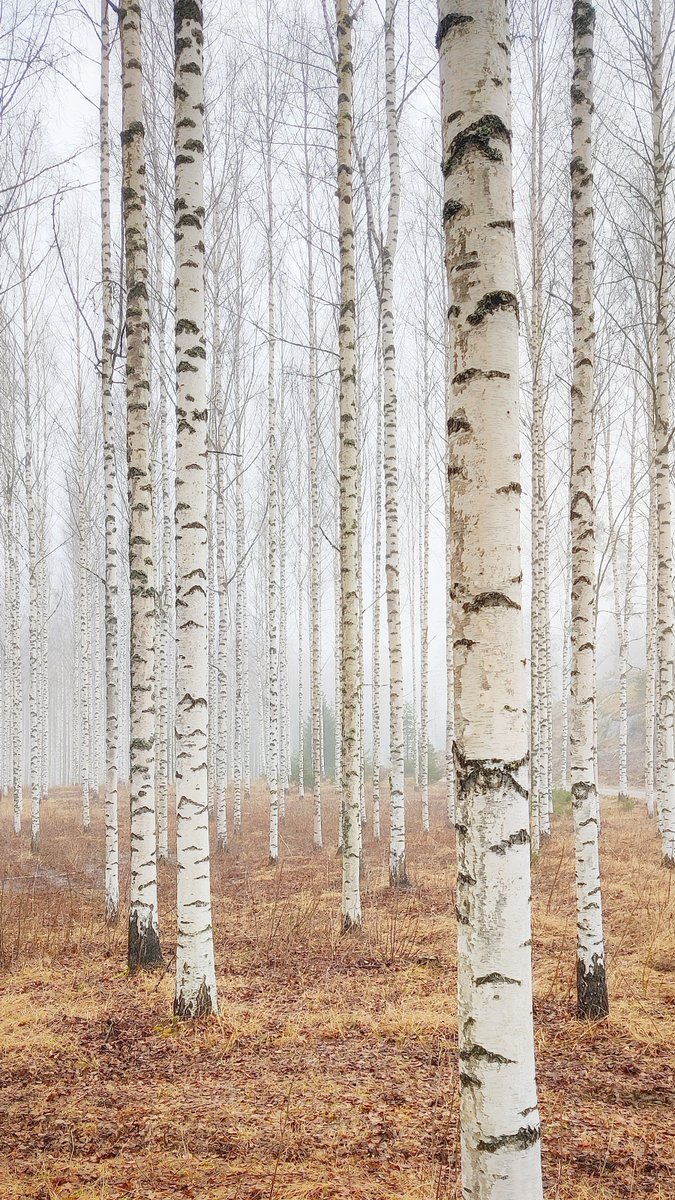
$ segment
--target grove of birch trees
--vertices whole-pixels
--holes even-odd
[[[342,856],[338,937],[361,938],[371,919],[368,838],[383,849],[391,894],[408,895],[417,884],[412,815],[426,840],[452,829],[456,856],[448,889],[447,938],[457,942],[457,1051],[463,1195],[472,1200],[536,1200],[543,1195],[533,1011],[531,870],[570,804],[570,836],[558,851],[575,864],[577,957],[564,960],[582,1022],[606,1021],[615,994],[603,927],[602,797],[644,805],[661,844],[643,863],[646,876],[675,869],[675,594],[673,552],[672,304],[675,6],[662,0],[303,0],[95,2],[11,0],[0,9],[0,779],[15,839],[25,839],[37,867],[47,851],[42,815],[74,796],[88,838],[103,813],[104,923],[128,929],[127,972],[172,971],[175,1017],[188,1021],[218,1014],[219,943],[212,903],[212,864],[250,836],[254,795],[264,796],[269,870],[283,872],[288,814],[307,797],[306,856]],[[160,865],[176,877],[176,960],[166,958],[160,918]]]

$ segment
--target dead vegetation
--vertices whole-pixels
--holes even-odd
[[[171,1019],[175,888],[171,863],[159,869],[165,972],[129,980],[125,972],[125,928],[106,929],[103,923],[103,842],[101,806],[96,805],[93,834],[80,833],[77,798],[57,791],[44,811],[43,853],[33,860],[26,835],[14,840],[7,799],[0,808],[0,1197],[4,1200],[103,1200],[195,1197],[199,1200],[430,1200],[459,1196],[455,1000],[454,837],[445,829],[441,797],[432,804],[433,836],[421,834],[418,797],[409,793],[411,891],[394,895],[387,886],[386,840],[376,847],[367,831],[363,882],[366,928],[361,935],[340,939],[335,800],[329,797],[325,853],[312,854],[310,802],[290,798],[281,836],[283,863],[277,871],[266,863],[266,814],[262,793],[246,814],[244,832],[227,854],[213,858],[220,1016],[190,1027]],[[568,813],[556,818],[554,835],[534,867],[535,1003],[547,1197],[563,1200],[671,1200],[675,1193],[675,878],[659,866],[658,840],[639,803],[629,810],[605,800],[602,850],[612,1013],[608,1022],[589,1027],[574,1019],[574,894],[572,829]]]

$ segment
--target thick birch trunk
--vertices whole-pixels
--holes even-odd
[[[342,801],[342,931],[359,927],[362,922],[360,887],[360,833],[359,658],[358,545],[360,516],[358,506],[358,434],[357,423],[355,243],[352,201],[352,93],[353,75],[352,52],[352,19],[349,0],[336,0],[338,109],[337,114],[337,176],[339,216],[340,288],[339,356],[340,394],[339,427],[340,525],[340,589],[342,761],[341,787]]]
[[[601,1018],[608,1013],[598,842],[598,806],[594,754],[596,595],[593,371],[594,367],[593,214],[592,147],[594,9],[586,0],[575,0],[573,11],[573,49],[571,187],[572,194],[574,362],[571,395],[571,483],[570,516],[572,577],[571,596],[571,637],[570,760],[575,837],[577,894],[577,1004],[580,1017]]]
[[[520,458],[518,399],[518,326],[513,219],[507,7],[503,0],[440,0],[437,42],[440,54],[446,254],[454,348],[453,409],[447,426],[452,448],[452,589],[455,664],[458,877],[457,881],[460,1101],[463,1194],[473,1200],[541,1200],[542,1188],[532,1012],[530,889],[527,777],[528,750],[526,660],[524,643],[520,541]]]
[[[175,57],[175,162],[176,352],[177,401],[176,418],[176,770],[177,886],[177,929],[175,1014],[186,1019],[218,1011],[211,906],[206,747],[208,732],[208,642],[207,609],[208,566],[207,415],[204,291],[203,74],[203,21],[200,3],[174,0]]]
[[[159,935],[155,831],[154,598],[152,490],[149,460],[150,341],[142,74],[141,0],[132,0],[120,13],[123,106],[121,139],[122,143],[123,216],[126,269],[126,325],[127,353],[126,376],[131,621],[130,642],[130,718],[129,775],[131,819],[130,892],[128,963],[131,973],[140,967],[156,967],[162,963]]]

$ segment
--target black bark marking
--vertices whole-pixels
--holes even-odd
[[[467,322],[474,327],[482,323],[485,318],[500,310],[506,311],[511,310],[519,321],[519,311],[517,299],[512,292],[497,290],[486,294],[473,311],[467,318]]]
[[[504,1148],[511,1147],[524,1150],[534,1145],[540,1140],[541,1134],[540,1126],[524,1126],[514,1133],[502,1135],[498,1137],[483,1139],[478,1142],[477,1149],[490,1153],[494,1153]]]
[[[449,13],[440,22],[437,29],[435,40],[435,47],[438,52],[444,39],[451,30],[460,26],[473,22],[473,17],[467,14],[455,13]]]
[[[477,1062],[481,1061],[493,1064],[512,1065],[515,1061],[501,1055],[493,1052],[478,1044],[474,1043],[468,1050],[461,1050],[459,1056],[461,1062]]]
[[[487,592],[478,594],[473,600],[466,602],[463,606],[464,612],[468,614],[473,613],[477,613],[483,609],[489,607],[504,607],[519,610],[521,606],[504,594],[499,592]]]
[[[507,850],[517,845],[527,845],[530,841],[530,837],[529,832],[525,829],[520,829],[507,838],[496,844],[489,847],[490,851],[499,855],[505,855]]]
[[[596,953],[592,958],[591,966],[587,969],[581,961],[577,958],[577,1010],[580,1019],[595,1020],[603,1019],[609,1015],[609,1003],[605,963]]]
[[[149,969],[155,969],[164,966],[159,937],[150,920],[144,933],[140,931],[138,920],[138,913],[134,911],[130,916],[128,936],[128,967],[131,974],[142,968]]]
[[[193,1019],[205,1016],[211,1015],[213,1011],[213,1004],[211,994],[206,983],[203,979],[194,1001],[185,999],[182,993],[174,1002],[174,1015],[182,1019]]]
[[[521,986],[521,981],[505,976],[498,972],[493,972],[487,975],[479,977],[475,979],[475,986],[481,986],[487,984],[499,983],[510,984]]]
[[[458,373],[453,378],[451,383],[455,386],[460,386],[473,380],[478,378],[495,379],[495,378],[506,379],[510,379],[510,373],[497,370],[490,370],[486,371],[479,368],[472,367]]]

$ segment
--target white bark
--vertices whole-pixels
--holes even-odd
[[[373,774],[373,837],[378,842],[381,837],[381,604],[382,582],[382,485],[383,463],[383,421],[381,383],[381,371],[377,370],[376,411],[376,448],[374,470],[374,518],[373,571],[374,587],[372,630],[372,752]],[[381,357],[377,346],[377,358]]]
[[[395,0],[386,0],[384,18],[385,62],[385,102],[389,179],[388,215],[386,235],[382,248],[380,311],[384,389],[384,450],[387,616],[389,648],[391,823],[389,865],[390,883],[395,886],[407,885],[405,826],[403,709],[403,679],[401,633],[398,503],[397,418],[397,391],[394,323],[394,267],[398,235],[400,200],[400,173],[395,42]]]
[[[29,341],[28,276],[22,252],[19,263],[21,279],[21,303],[23,350],[23,398],[25,454],[24,471],[28,540],[29,608],[28,620],[29,636],[29,748],[31,799],[31,851],[38,854],[40,847],[41,737],[39,695],[40,656],[39,619],[39,583],[35,473],[33,459],[33,422],[30,366],[31,354]]]
[[[445,520],[445,601],[446,713],[445,738],[445,766],[446,810],[448,825],[454,828],[456,813],[456,777],[454,759],[455,716],[454,707],[454,642],[452,608],[452,527],[451,523],[452,505],[451,491],[452,469],[451,441],[447,437],[446,445],[444,500]],[[449,334],[449,322],[446,321],[444,344],[444,368],[445,424],[447,430],[451,419],[454,403],[452,388],[452,359]],[[444,285],[445,306],[447,310],[447,280]]]
[[[207,416],[204,291],[203,72],[203,16],[199,0],[174,0],[175,58],[175,186],[177,427],[176,432],[176,793],[177,844],[177,928],[175,1014],[188,1018],[217,1012],[217,1000],[211,903],[206,752],[208,731],[208,638],[207,615],[208,560],[207,491]]]
[[[277,582],[278,560],[278,471],[277,448],[276,359],[276,313],[275,302],[274,237],[273,168],[272,66],[270,39],[270,12],[268,3],[266,20],[265,91],[264,136],[265,154],[267,287],[268,291],[268,372],[267,389],[268,411],[268,464],[267,557],[267,627],[269,722],[267,759],[270,802],[269,811],[269,859],[273,865],[279,860],[279,677],[278,654],[278,589]]]
[[[307,264],[307,301],[309,361],[309,411],[310,557],[310,687],[311,709],[311,745],[313,788],[313,844],[315,851],[323,848],[321,782],[321,735],[322,713],[321,646],[321,543],[319,489],[319,406],[314,261],[312,196],[308,136],[307,88],[305,88],[304,152],[305,156],[305,201]]]
[[[130,971],[162,964],[159,936],[155,832],[154,597],[152,494],[149,457],[150,351],[147,232],[142,81],[141,0],[133,0],[120,13],[123,106],[122,133],[123,220],[126,267],[126,328],[127,350],[126,376],[130,578],[131,584],[130,724],[129,773],[131,822],[130,895],[128,962]]]
[[[660,0],[652,0],[652,126],[654,169],[654,237],[656,289],[656,391],[654,408],[657,523],[657,623],[658,645],[658,694],[657,783],[659,816],[664,866],[675,867],[675,679],[675,599],[673,586],[672,507],[670,471],[671,457],[672,420],[670,410],[669,375],[670,341],[669,323],[670,267],[668,262],[667,201],[667,173],[663,104],[663,54]]]
[[[594,757],[596,597],[594,438],[594,360],[592,114],[593,110],[594,10],[587,0],[575,0],[573,11],[573,53],[571,170],[573,254],[572,272],[574,337],[573,346],[574,363],[571,396],[571,422],[572,426],[570,491],[571,565],[571,636],[570,761],[575,837],[577,896],[577,1004],[580,1017],[600,1018],[608,1012],[598,845],[598,806]]]
[[[542,1188],[532,1012],[529,838],[526,780],[528,756],[526,660],[524,650],[520,540],[520,459],[518,398],[518,326],[513,219],[507,7],[503,0],[440,0],[437,42],[440,54],[446,254],[454,350],[453,409],[447,426],[451,445],[452,566],[457,782],[457,876],[460,1102],[463,1195],[474,1200],[541,1200]]]
[[[352,52],[352,19],[349,0],[336,0],[338,109],[337,114],[337,182],[339,213],[340,286],[339,355],[340,394],[339,425],[340,525],[340,584],[342,769],[341,780],[342,810],[342,931],[360,927],[362,921],[360,886],[360,830],[359,661],[358,540],[359,536],[358,467],[355,252],[352,198],[352,93],[353,75]]]
[[[14,825],[15,834],[20,834],[23,805],[23,695],[20,632],[20,582],[17,555],[18,536],[15,488],[13,483],[9,503],[8,562],[9,644],[11,682],[12,750],[12,782]],[[14,447],[12,453],[14,461]]]
[[[654,454],[654,423],[650,412],[648,420],[649,501],[647,535],[646,616],[645,633],[646,638],[645,751],[645,769],[644,780],[646,805],[649,817],[654,817],[656,810],[655,776],[656,693],[657,675],[657,524],[656,481]]]
[[[240,832],[242,825],[242,784],[245,776],[244,765],[244,709],[245,677],[248,667],[245,651],[244,628],[245,606],[245,582],[246,568],[244,542],[245,532],[243,446],[243,414],[237,409],[237,450],[235,490],[236,522],[236,589],[235,612],[235,726],[234,759],[234,832]],[[238,373],[238,352],[234,370]]]

